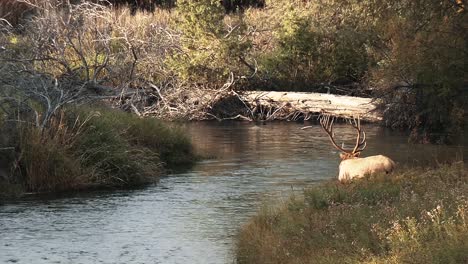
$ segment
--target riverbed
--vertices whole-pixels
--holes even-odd
[[[207,158],[188,171],[171,174],[163,178],[156,184],[139,189],[42,196],[29,196],[0,206],[0,263],[224,263],[235,263],[233,255],[234,239],[239,227],[267,201],[279,202],[293,193],[325,180],[336,178],[339,164],[338,151],[332,147],[325,133],[317,126],[304,130],[299,129],[305,124],[283,122],[262,124],[235,122],[198,122],[184,125],[192,138],[197,152]],[[394,159],[400,167],[425,164],[461,158],[462,146],[413,145],[407,143],[407,135],[391,131],[372,125],[364,125],[368,140],[368,146],[363,155],[385,154]],[[345,125],[336,125],[337,142],[345,141],[350,148],[356,134],[353,129]]]

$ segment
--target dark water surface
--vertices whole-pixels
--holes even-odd
[[[336,177],[339,163],[338,152],[332,147],[323,131],[317,126],[307,130],[300,130],[302,124],[292,123],[272,123],[261,125],[235,123],[194,123],[186,126],[200,154],[216,157],[201,162],[188,172],[163,177],[158,184],[137,190],[84,193],[59,197],[42,197],[32,196],[0,206],[0,263],[235,263],[232,254],[234,237],[239,228],[261,205],[263,200],[278,200],[317,182]],[[463,150],[461,146],[436,146],[407,144],[405,135],[398,134],[373,126],[365,126],[368,138],[368,146],[363,155],[384,154],[390,156],[401,166],[453,159]],[[351,144],[356,132],[345,125],[336,125],[339,141],[346,140]]]

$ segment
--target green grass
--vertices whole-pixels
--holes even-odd
[[[239,235],[236,252],[238,263],[468,263],[468,198],[468,176],[462,162],[430,169],[408,169],[397,172],[390,176],[380,175],[346,185],[333,181],[305,190],[302,196],[293,196],[280,207],[266,206],[243,227]]]
[[[181,127],[174,123],[165,122],[154,118],[137,118],[135,115],[114,109],[110,109],[103,107],[96,107],[92,108],[82,108],[72,110],[73,114],[72,121],[79,117],[83,118],[93,113],[96,117],[90,120],[89,128],[85,133],[88,140],[97,140],[96,144],[101,140],[109,140],[114,141],[121,148],[126,144],[141,150],[152,152],[158,156],[166,168],[173,169],[179,166],[191,165],[195,160],[190,138]],[[88,147],[84,141],[83,149]],[[124,139],[125,143],[123,142],[117,143],[119,140]]]

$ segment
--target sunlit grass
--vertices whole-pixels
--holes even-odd
[[[390,177],[382,175],[344,185],[337,182],[328,182],[304,191],[303,196],[294,196],[280,207],[265,207],[243,227],[238,237],[237,252],[238,263],[467,263],[468,259],[468,226],[466,220],[468,216],[468,177],[463,163],[459,162],[451,165],[443,165],[435,169],[408,169],[400,171]]]
[[[0,186],[6,186],[5,190],[9,186],[22,186],[24,191],[33,192],[51,192],[75,190],[94,188],[127,187],[155,182],[166,170],[191,165],[195,160],[195,155],[192,150],[191,142],[187,135],[177,126],[164,123],[158,120],[149,118],[143,119],[131,114],[101,106],[70,108],[66,109],[53,119],[49,126],[42,130],[34,126],[20,123],[15,128],[15,133],[8,134],[8,130],[2,129],[0,135],[3,139],[2,145],[7,143],[15,145],[15,153],[7,159],[1,158],[1,169],[12,173],[8,179],[0,179]]]
[[[175,166],[184,165],[189,165],[194,162],[194,154],[192,148],[191,141],[187,134],[177,124],[166,122],[153,118],[139,118],[132,114],[124,112],[119,110],[102,107],[94,107],[90,108],[80,108],[73,110],[75,115],[86,116],[90,114],[98,116],[90,120],[91,129],[88,129],[83,137],[89,136],[93,138],[92,134],[97,134],[97,136],[103,136],[102,131],[112,131],[113,135],[111,137],[116,138],[120,137],[133,147],[143,150],[154,152],[165,165],[170,168]]]

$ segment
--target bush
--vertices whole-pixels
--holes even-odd
[[[125,150],[124,145],[127,144],[134,148],[146,150],[153,153],[169,168],[173,168],[183,165],[191,165],[194,161],[194,155],[190,139],[181,128],[175,124],[171,124],[152,118],[139,118],[134,115],[114,109],[109,109],[104,107],[80,108],[72,110],[75,119],[79,116],[83,117],[87,116],[91,113],[98,116],[90,120],[89,128],[85,131],[82,137],[87,140],[90,140],[89,144],[95,144],[99,149],[99,140],[108,140],[115,143],[109,145],[117,145],[116,149],[121,149]],[[85,143],[82,149],[90,149]]]
[[[341,92],[340,89],[349,94],[362,94],[355,88],[366,87],[377,98],[382,99],[382,108],[386,125],[393,128],[402,128],[411,130],[411,140],[426,143],[451,143],[460,135],[465,124],[465,102],[468,96],[464,71],[466,58],[466,9],[452,1],[411,1],[403,0],[390,3],[361,1],[307,1],[303,3],[287,1],[267,1],[268,8],[262,11],[254,10],[247,12],[247,20],[250,27],[255,28],[253,56],[259,60],[258,75],[260,82],[251,84],[254,88],[266,89]],[[343,86],[357,81],[360,85]],[[338,89],[333,89],[336,83]]]
[[[368,68],[369,58],[365,48],[368,41],[368,36],[364,26],[359,27],[359,22],[363,15],[355,10],[357,4],[327,1],[316,3],[309,2],[300,4],[289,1],[282,1],[278,3],[269,3],[270,8],[274,10],[270,15],[278,18],[273,22],[263,27],[275,28],[271,37],[273,44],[269,50],[261,50],[261,54],[254,54],[260,58],[259,71],[259,77],[268,80],[269,84],[281,90],[287,89],[291,90],[316,91],[323,85],[336,83],[345,84],[362,81]],[[254,16],[251,20],[258,22]]]

